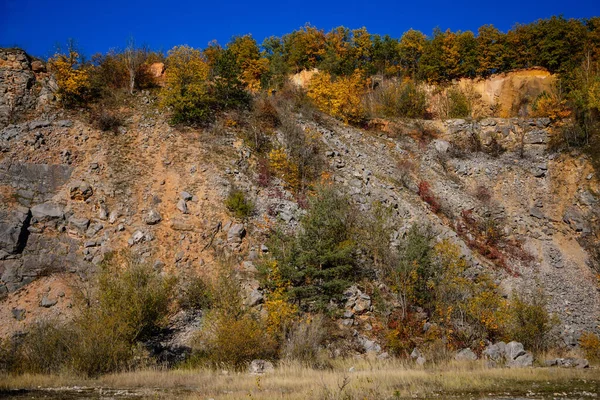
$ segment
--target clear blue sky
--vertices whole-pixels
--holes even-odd
[[[327,31],[341,24],[352,29],[366,26],[370,33],[389,34],[396,38],[411,27],[430,35],[434,27],[476,31],[482,24],[493,24],[504,32],[517,23],[528,23],[538,19],[561,14],[568,18],[585,18],[600,15],[600,0],[477,0],[427,0],[392,1],[374,0],[320,1],[258,0],[236,1],[214,0],[205,1],[105,0],[0,0],[0,46],[19,46],[35,56],[45,57],[52,53],[57,43],[65,43],[68,38],[74,38],[87,56],[97,52],[105,52],[111,48],[124,47],[129,37],[133,36],[138,44],[146,44],[155,49],[167,50],[175,45],[186,44],[196,47],[204,47],[214,38],[224,45],[232,35],[251,33],[259,43],[267,36],[275,35],[280,36],[302,26],[308,22]]]

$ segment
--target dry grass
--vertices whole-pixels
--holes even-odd
[[[576,393],[581,397],[592,396],[600,390],[600,375],[597,370],[535,368],[519,369],[488,369],[482,362],[464,363],[452,363],[426,368],[410,367],[400,361],[344,360],[335,362],[331,370],[316,370],[303,367],[297,364],[284,364],[279,366],[274,373],[258,376],[214,370],[149,370],[108,375],[95,380],[79,379],[75,377],[30,375],[14,376],[0,376],[0,390],[82,386],[87,387],[125,389],[136,392],[143,397],[199,399],[238,399],[242,398],[263,399],[386,399],[436,396],[442,394],[458,396],[465,395],[500,395],[504,396],[534,394],[540,396],[557,392]]]

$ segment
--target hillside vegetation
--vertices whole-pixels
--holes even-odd
[[[249,35],[235,37],[224,47],[215,42],[200,50],[182,44],[164,54],[130,43],[124,50],[95,55],[85,62],[73,42],[44,63],[14,49],[1,49],[0,66],[8,105],[0,123],[0,353],[0,389],[15,387],[2,382],[37,374],[72,374],[88,379],[115,372],[163,368],[240,371],[267,374],[279,362],[276,380],[291,372],[311,377],[314,369],[328,371],[321,398],[385,398],[438,393],[424,387],[429,380],[417,374],[399,387],[392,382],[405,365],[440,369],[453,359],[489,380],[465,389],[454,378],[434,380],[440,391],[487,391],[499,379],[517,381],[510,371],[488,376],[487,368],[542,366],[589,367],[600,360],[600,191],[600,18],[576,20],[553,17],[503,32],[485,25],[475,33],[435,30],[430,37],[412,29],[398,39],[340,27],[327,33],[309,25],[282,37],[270,37],[260,45]],[[353,387],[339,371],[355,356],[374,363],[375,380]],[[305,391],[304,385],[280,384]],[[554,371],[539,376],[554,380]],[[331,381],[343,379],[336,390]]]

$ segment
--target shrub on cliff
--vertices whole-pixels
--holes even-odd
[[[209,94],[208,79],[210,70],[207,61],[200,51],[187,46],[177,46],[169,51],[166,61],[166,84],[161,93],[161,104],[171,109],[172,113],[171,119],[175,123],[203,123],[210,120],[215,106],[214,101]]]
[[[212,289],[214,299],[211,310],[204,317],[201,329],[196,335],[193,342],[194,353],[189,365],[200,364],[207,364],[213,366],[225,366],[240,369],[254,359],[272,359],[276,356],[277,343],[268,330],[264,319],[243,304],[239,285],[231,270],[223,267],[219,272],[217,280]]]
[[[425,92],[413,81],[400,82],[383,82],[373,92],[366,96],[366,102],[371,116],[391,118],[397,117],[402,118],[424,118],[427,113],[427,102]]]
[[[70,44],[66,53],[58,51],[48,62],[49,69],[54,75],[58,88],[57,96],[61,102],[66,107],[72,107],[84,104],[89,100],[91,85],[88,68],[84,64],[82,58],[73,44]]]
[[[300,231],[296,237],[283,236],[279,238],[280,242],[273,245],[275,256],[278,260],[282,278],[290,283],[289,292],[290,300],[296,302],[302,309],[324,309],[331,300],[340,300],[343,291],[360,277],[355,251],[357,247],[354,235],[356,228],[356,212],[345,196],[332,187],[322,187],[310,202],[309,212],[302,218]]]
[[[556,316],[550,314],[547,310],[547,298],[541,289],[537,289],[532,295],[527,297],[521,294],[514,293],[510,303],[509,313],[510,313],[509,327],[508,331],[510,338],[521,342],[526,348],[536,352],[544,351],[551,347],[551,331],[557,325],[558,321]]]
[[[137,344],[149,338],[163,327],[170,312],[173,298],[174,278],[160,276],[151,266],[144,264],[127,254],[118,254],[110,257],[104,262],[97,278],[97,285],[93,287],[91,294],[82,298],[81,308],[77,313],[73,321],[67,324],[56,320],[42,321],[31,326],[22,340],[13,343],[0,349],[0,354],[5,353],[10,356],[10,362],[3,366],[12,372],[29,373],[54,373],[64,370],[71,370],[87,376],[93,376],[125,369],[133,366],[136,356],[144,355]]]

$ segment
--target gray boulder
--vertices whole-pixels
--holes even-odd
[[[533,364],[533,357],[532,353],[528,352],[524,352],[526,353],[520,355],[514,359],[508,361],[507,366],[512,368],[516,368],[531,367]]]
[[[183,214],[187,214],[188,213],[188,209],[186,201],[184,199],[180,199],[177,204],[177,209],[183,213]]]
[[[4,251],[9,254],[14,254],[19,252],[25,245],[30,216],[29,210],[25,209],[19,209],[4,213],[0,212],[0,250]]]
[[[465,348],[460,350],[456,353],[456,354],[454,358],[458,361],[474,361],[478,359],[477,355],[469,348]]]
[[[83,233],[88,229],[90,222],[90,220],[86,218],[78,218],[74,216],[72,216],[68,219],[68,223],[69,227],[73,228]]]
[[[17,308],[13,308],[11,311],[11,313],[14,319],[18,321],[21,321],[25,319],[26,311],[27,310]]]
[[[412,359],[417,359],[422,356],[422,355],[418,348],[415,347],[411,353],[410,356]]]
[[[57,304],[58,300],[54,298],[50,298],[49,299],[48,294],[44,294],[40,302],[40,306],[45,308],[49,308]]]
[[[575,358],[556,358],[545,361],[545,366],[550,367],[574,368],[579,368],[581,369],[585,368],[589,368],[589,363],[587,359]]]
[[[253,289],[249,294],[246,299],[246,305],[249,307],[253,307],[257,305],[263,301],[264,297],[262,293],[257,289]]]
[[[152,241],[154,238],[150,233],[141,231],[142,230],[136,230],[133,234],[128,241],[128,244],[131,246],[145,241],[146,242]]]
[[[518,358],[520,356],[525,354],[524,346],[520,343],[515,341],[512,341],[507,344],[506,343],[505,352],[505,356],[508,362],[509,361],[514,360]]]
[[[447,153],[450,147],[450,143],[446,141],[437,139],[439,140],[434,140],[434,146],[437,152],[443,154]]]
[[[84,181],[78,181],[73,184],[70,189],[70,198],[74,200],[79,200],[84,201],[93,195],[93,190],[90,184]]]
[[[34,219],[39,222],[43,222],[47,221],[60,219],[64,219],[64,210],[62,206],[58,204],[51,202],[47,202],[35,206],[31,208],[31,213]]]
[[[240,244],[246,232],[245,228],[243,224],[233,224],[229,229],[227,233],[227,241],[231,244]]]
[[[257,360],[254,360],[250,363],[248,371],[250,374],[257,375],[274,372],[274,366],[270,361],[255,359]]]
[[[482,354],[485,358],[494,362],[499,363],[504,361],[505,355],[506,343],[502,342],[497,342],[499,343],[489,345],[483,350]]]
[[[145,223],[148,225],[154,225],[160,222],[162,219],[161,215],[155,210],[150,210],[147,215],[145,219]]]

